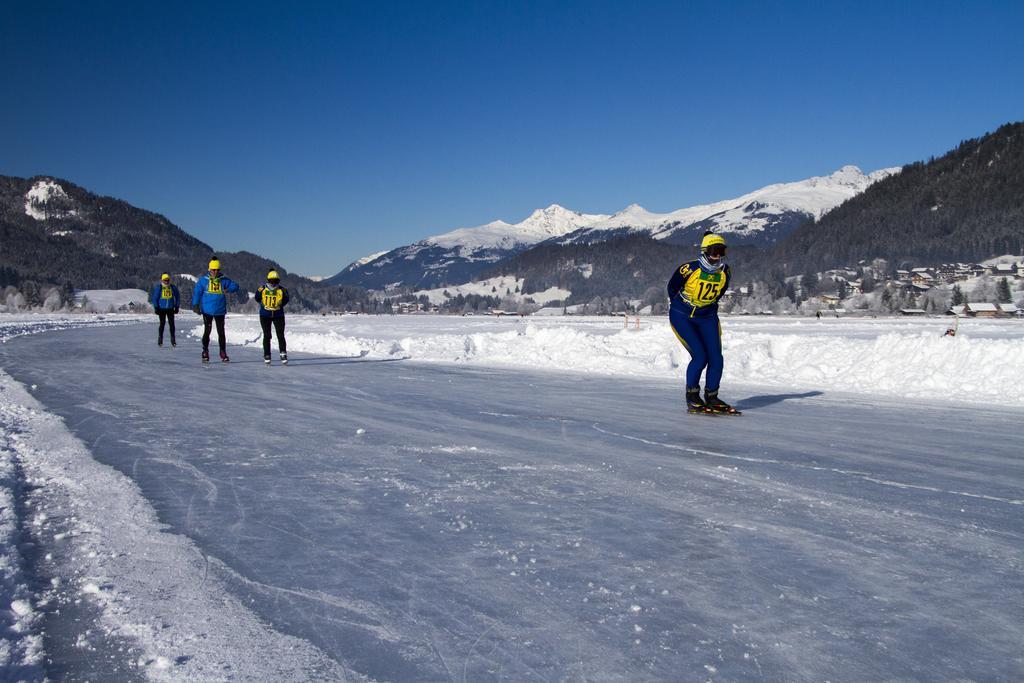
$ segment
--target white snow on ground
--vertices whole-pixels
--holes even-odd
[[[549,288],[543,291],[526,294],[522,293],[526,283],[524,278],[517,278],[509,276],[497,277],[464,284],[414,292],[414,296],[426,295],[432,304],[440,304],[459,294],[468,295],[495,296],[501,298],[506,297],[506,293],[518,300],[532,299],[536,303],[542,305],[554,300],[563,300],[571,296],[571,291],[553,287]]]
[[[997,402],[1024,406],[1024,321],[962,319],[957,337],[943,337],[951,318],[809,320],[805,318],[725,318],[722,323],[725,364],[724,387],[731,383],[822,389],[939,401]],[[339,356],[366,355],[370,358],[404,358],[432,362],[452,362],[613,375],[684,378],[689,356],[676,339],[665,317],[642,318],[640,329],[624,327],[622,318],[573,317],[557,318],[466,318],[431,316],[289,316],[287,338],[290,350]],[[229,343],[260,346],[262,336],[256,316],[231,316],[228,325]],[[201,336],[201,325],[190,333]]]
[[[16,512],[15,492],[18,487],[15,448],[20,436],[11,430],[5,419],[1,418],[3,430],[0,434],[0,628],[3,632],[0,642],[0,670],[8,673],[4,680],[37,680],[42,679],[43,643],[38,624],[39,616],[33,607],[31,593],[22,569],[24,562],[19,550],[20,542],[19,521]],[[0,416],[7,409],[0,405]]]
[[[0,445],[0,549],[0,579],[6,632],[0,642],[0,661],[11,667],[31,667],[42,661],[41,638],[33,631],[36,612],[18,569],[19,560],[13,540],[17,527],[10,508],[14,486],[11,475],[14,461],[20,465],[25,483],[32,487],[28,500],[36,533],[52,538],[74,562],[74,573],[66,582],[34,598],[41,603],[86,600],[100,609],[103,636],[127,638],[139,646],[138,667],[150,680],[344,680],[344,671],[305,641],[280,634],[264,624],[227,591],[210,568],[214,560],[204,557],[186,537],[166,533],[151,507],[131,480],[94,460],[84,445],[70,434],[61,419],[44,411],[26,389],[0,370],[0,424],[6,441]],[[39,680],[30,668],[16,679]]]

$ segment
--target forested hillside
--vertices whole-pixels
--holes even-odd
[[[807,222],[785,237],[770,253],[769,262],[784,264],[788,273],[814,272],[880,257],[897,266],[927,265],[959,261],[980,261],[1001,254],[1024,254],[1024,122],[1001,126],[996,132],[961,143],[957,148],[936,159],[909,164],[900,173],[880,181],[817,220]]]
[[[20,288],[29,306],[34,305],[47,285],[59,286],[65,303],[72,290],[140,288],[149,289],[163,272],[170,273],[185,295],[190,295],[192,282],[180,275],[201,275],[215,250],[161,216],[113,198],[99,196],[65,180],[48,177],[21,178],[0,176],[0,285]],[[376,310],[380,305],[361,288],[324,286],[300,276],[291,275],[279,264],[250,252],[217,252],[224,264],[224,273],[241,284],[244,290],[255,291],[271,268],[280,272],[293,297],[293,310],[303,309],[312,311],[345,309]],[[243,294],[238,303],[244,304],[248,296]]]

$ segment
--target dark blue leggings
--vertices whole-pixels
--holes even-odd
[[[688,313],[672,308],[670,312],[670,323],[677,337],[691,355],[691,362],[687,365],[686,384],[688,388],[699,387],[701,373],[707,368],[705,389],[709,391],[717,391],[723,374],[724,361],[722,353],[720,320],[717,315],[701,317],[689,317]]]

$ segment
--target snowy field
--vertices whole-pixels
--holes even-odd
[[[201,366],[194,316],[181,315],[177,349],[155,346],[155,316],[0,316],[0,584],[5,634],[0,643],[0,679],[317,681],[1022,680],[1024,674],[1024,438],[1024,323],[962,320],[956,338],[943,337],[948,319],[822,319],[723,318],[727,370],[722,395],[746,412],[742,418],[687,416],[680,410],[684,354],[663,319],[641,319],[639,330],[609,318],[504,319],[419,316],[288,317],[291,365],[263,367],[255,316],[228,316],[232,363]]]

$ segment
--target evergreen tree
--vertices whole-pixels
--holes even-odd
[[[966,303],[966,298],[958,284],[954,284],[952,291],[952,295],[951,306],[960,306]]]
[[[1001,303],[1010,303],[1012,300],[1012,296],[1007,278],[1003,277],[999,281],[997,288],[998,301]]]

